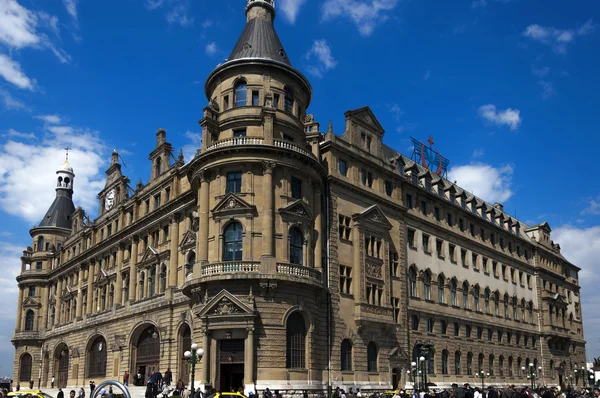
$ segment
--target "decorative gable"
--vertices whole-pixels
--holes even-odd
[[[208,302],[197,315],[200,317],[209,316],[235,316],[254,315],[253,309],[229,292],[224,289]]]
[[[148,246],[145,250],[142,257],[140,261],[141,263],[154,259],[159,256],[159,252],[154,248],[152,246]]]
[[[383,136],[385,130],[383,128],[375,116],[370,107],[366,106],[355,110],[349,111],[345,113],[346,118],[358,122],[372,131],[378,133],[380,137]]]
[[[306,203],[301,200],[298,200],[284,208],[279,209],[280,213],[291,216],[304,218],[312,221],[312,216],[311,212]]]
[[[197,247],[196,246],[196,234],[193,230],[189,230],[184,233],[184,234],[179,246],[180,251],[185,251],[189,249]]]
[[[388,230],[392,229],[392,224],[388,220],[386,216],[383,212],[378,205],[372,205],[361,212],[353,215],[353,218],[358,221],[365,221],[379,226]]]
[[[99,283],[107,279],[108,279],[108,274],[104,269],[100,269],[100,272],[96,275],[95,279],[95,283]],[[66,289],[65,288],[62,295],[64,296],[70,292],[70,287],[69,289],[68,285]],[[69,290],[68,292],[67,290],[68,288]]]
[[[23,308],[37,308],[41,307],[41,304],[31,297],[27,297],[22,304]]]
[[[212,211],[213,215],[216,219],[229,218],[236,215],[241,216],[246,216],[255,217],[257,214],[256,206],[251,205],[233,193],[229,193],[218,203]]]

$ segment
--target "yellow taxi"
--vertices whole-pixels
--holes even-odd
[[[55,398],[50,395],[45,393],[40,390],[20,390],[19,391],[9,392],[7,397],[20,398]]]
[[[218,392],[208,396],[207,398],[247,398],[246,396],[238,392],[224,392],[220,393]]]

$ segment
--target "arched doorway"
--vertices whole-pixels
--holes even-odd
[[[179,347],[178,351],[179,359],[179,371],[177,377],[182,379],[186,386],[190,381],[189,377],[190,375],[190,370],[189,361],[184,356],[185,351],[191,350],[192,339],[191,338],[191,330],[189,325],[185,324],[180,328],[179,339]]]
[[[66,388],[68,382],[69,364],[69,350],[67,344],[62,343],[57,346],[55,351],[54,360],[55,364],[54,368],[57,376],[57,386],[60,388]]]
[[[86,373],[88,378],[106,378],[107,350],[106,340],[101,336],[96,336],[90,343],[89,347],[86,354],[87,360]]]
[[[132,368],[136,370],[134,381],[139,385],[145,385],[153,373],[159,370],[160,354],[160,337],[158,329],[153,325],[144,325],[137,329],[139,331],[132,336],[132,358],[134,361]],[[136,377],[140,375],[142,377]]]
[[[32,380],[32,357],[28,352],[22,355],[20,361],[19,372],[19,376],[18,380],[22,382],[28,382]]]

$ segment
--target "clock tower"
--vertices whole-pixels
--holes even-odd
[[[120,165],[118,152],[114,150],[111,156],[111,163],[109,167],[106,171],[107,177],[105,188],[97,195],[100,200],[100,215],[104,214],[117,207],[123,200],[128,198],[128,194],[127,187],[130,180],[122,174]]]

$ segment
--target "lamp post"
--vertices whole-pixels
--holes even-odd
[[[427,359],[423,356],[420,356],[419,359],[422,372],[422,382],[421,389],[426,389],[426,383],[427,378],[426,374],[427,370],[425,360]]]
[[[575,386],[577,386],[579,377],[578,370],[579,369],[574,369],[575,377]]]
[[[413,361],[412,363],[411,361],[411,369],[410,371],[412,375],[413,385],[413,390],[416,390],[417,384],[417,363]]]
[[[183,356],[190,362],[191,368],[191,387],[192,395],[195,391],[194,382],[195,371],[195,367],[197,363],[199,363],[203,356],[204,352],[203,348],[198,348],[198,344],[191,344],[191,351],[186,351]]]
[[[595,377],[593,371],[591,371],[589,376],[590,382],[590,387],[596,386],[595,385],[595,380],[594,382]]]
[[[490,373],[485,373],[482,369],[479,373],[480,378],[481,376],[482,384],[482,391],[483,391],[485,387],[484,386],[484,380],[485,378],[490,376]]]

